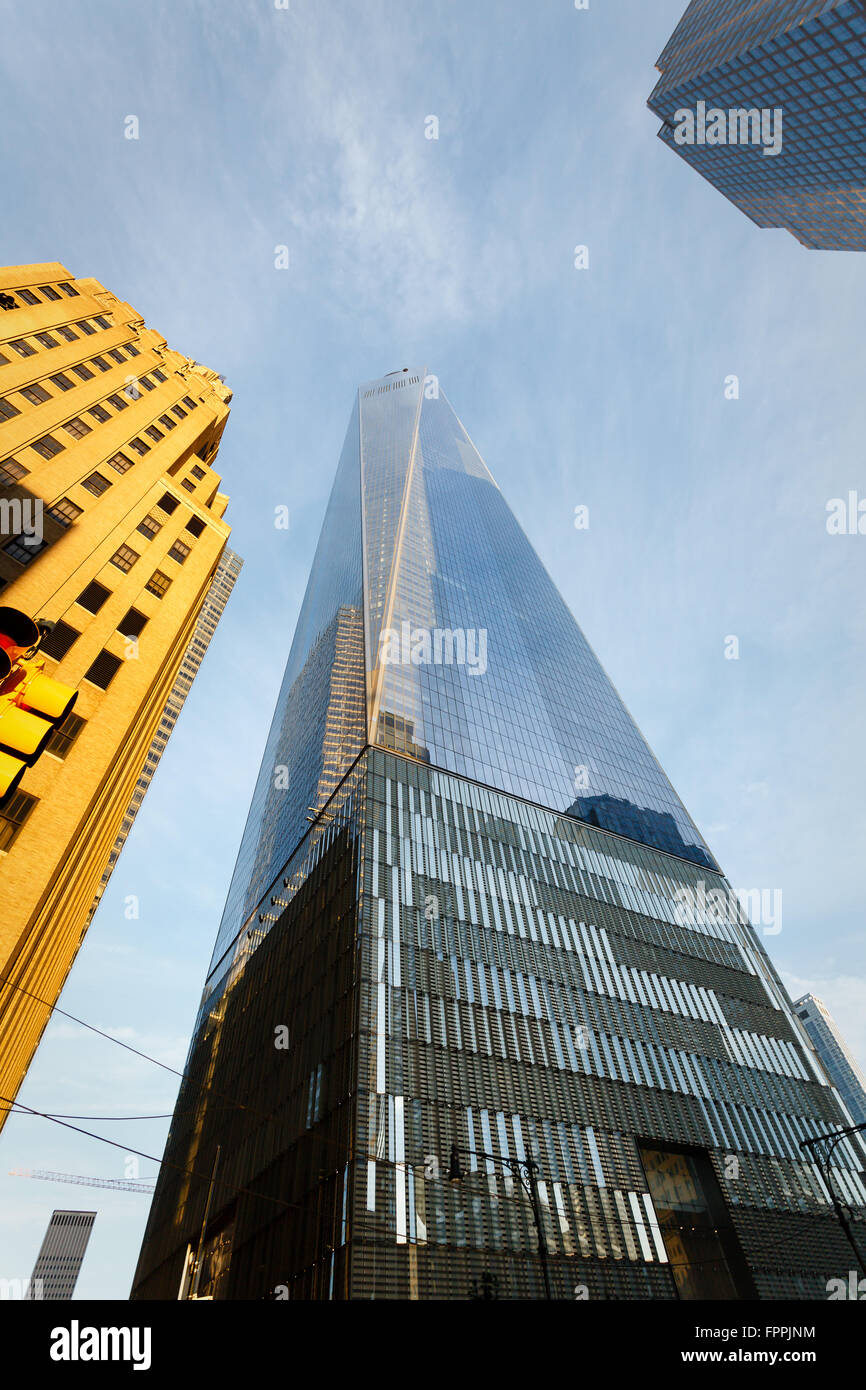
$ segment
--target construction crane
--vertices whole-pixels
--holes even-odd
[[[14,1176],[106,1188],[153,1194],[155,1180],[145,1181],[124,1180],[55,1172],[46,1170],[20,1169],[9,1170],[9,1176]]]

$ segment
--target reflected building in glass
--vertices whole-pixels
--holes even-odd
[[[801,1141],[843,1123],[838,1099],[756,935],[694,825],[542,565],[434,376],[404,369],[359,389],[223,914],[133,1288],[133,1298],[313,1299],[543,1297],[544,1286],[530,1201],[508,1164],[533,1159],[552,1291],[556,1298],[818,1298],[850,1258],[815,1164],[805,1161]],[[835,1149],[837,1187],[852,1206],[864,1203],[863,1150],[852,1140]],[[465,1151],[463,1181],[447,1180],[453,1144]]]
[[[659,137],[761,228],[787,228],[806,248],[866,251],[866,0],[692,0],[655,65],[661,74],[647,105],[662,121]]]

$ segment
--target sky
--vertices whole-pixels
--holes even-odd
[[[534,0],[288,0],[151,0],[147,6],[116,0],[0,0],[4,55],[2,264],[61,261],[73,275],[97,277],[180,350],[225,375],[235,398],[217,462],[243,572],[62,996],[59,1007],[174,1069],[181,1068],[355,391],[360,382],[418,363],[435,375],[734,888],[782,892],[781,929],[762,939],[793,997],[810,989],[824,999],[862,1064],[866,1061],[866,958],[862,914],[866,536],[827,533],[827,502],[866,488],[863,465],[866,256],[806,250],[784,230],[760,230],[656,139],[657,120],[646,108],[658,58],[686,0]],[[118,1178],[155,1176],[179,1079],[56,1014],[18,1098],[33,1109],[83,1116],[165,1115],[164,1120],[72,1120],[118,1148],[35,1116],[12,1115],[0,1137],[0,1275],[27,1279],[54,1206],[99,1211],[75,1297],[127,1299],[148,1212],[146,1195],[9,1176],[19,1168]],[[589,507],[589,528],[575,529],[575,507]],[[274,526],[276,508],[289,507],[289,530]],[[588,247],[588,267],[575,267],[575,247]],[[725,398],[728,376],[738,377],[739,398]]]

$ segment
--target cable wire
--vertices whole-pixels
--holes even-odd
[[[53,1005],[31,991],[11,980],[8,976],[0,980],[0,987],[10,987],[17,990],[38,1002],[48,1009],[50,1014],[56,1013],[70,1020],[142,1058],[184,1080],[190,1080],[189,1074],[178,1070],[137,1049],[108,1033],[60,1008],[57,1004]],[[264,1118],[269,1117],[237,1100],[214,1090],[213,1094],[230,1101],[232,1105]]]
[[[168,1167],[187,1175],[208,1183],[214,1181],[215,1185],[230,1185],[223,1181],[182,1166],[135,1149],[61,1120],[45,1112],[41,1112],[16,1101],[10,1101],[8,1097],[0,1096],[0,1101],[4,1102],[12,1109],[21,1110],[32,1115],[46,1119],[91,1138],[156,1163],[158,1167]],[[232,1184],[232,1191],[238,1194],[244,1194],[292,1209],[302,1211],[306,1209],[299,1204],[290,1202],[285,1199],[268,1196],[245,1187],[235,1188]]]

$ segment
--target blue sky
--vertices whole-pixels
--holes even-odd
[[[786,232],[758,230],[656,139],[657,120],[645,109],[657,58],[686,0],[595,0],[582,12],[569,0],[291,0],[287,11],[266,0],[153,0],[146,6],[103,0],[0,1],[4,51],[2,263],[60,260],[75,274],[97,276],[180,349],[223,373],[236,394],[218,463],[244,571],[61,1000],[61,1006],[177,1068],[182,1062],[357,382],[418,362],[433,370],[733,886],[783,891],[783,931],[764,941],[791,992],[817,991],[866,1062],[866,965],[859,880],[863,840],[866,536],[828,536],[826,502],[865,487],[862,327],[866,308],[866,257],[806,251]],[[27,1278],[54,1205],[99,1209],[77,1295],[126,1298],[147,1214],[147,1197],[6,1176],[18,1166],[123,1178],[124,1153],[39,1119],[12,1116],[0,1138],[0,1275]],[[59,1017],[51,1024],[18,1099],[34,1108],[92,1116],[171,1112],[177,1079]],[[89,1124],[120,1143],[160,1155],[168,1121]],[[290,530],[273,527],[275,506],[290,507]],[[590,507],[589,530],[573,528],[576,505]],[[139,920],[124,917],[126,895],[140,897]],[[725,638],[739,637],[740,660],[725,660]],[[574,269],[577,244],[589,246],[589,269]],[[727,375],[739,376],[739,400],[724,399]],[[138,116],[140,139],[124,139],[126,116]],[[275,269],[275,246],[289,247],[289,269]],[[427,116],[439,117],[439,140],[425,139]]]

